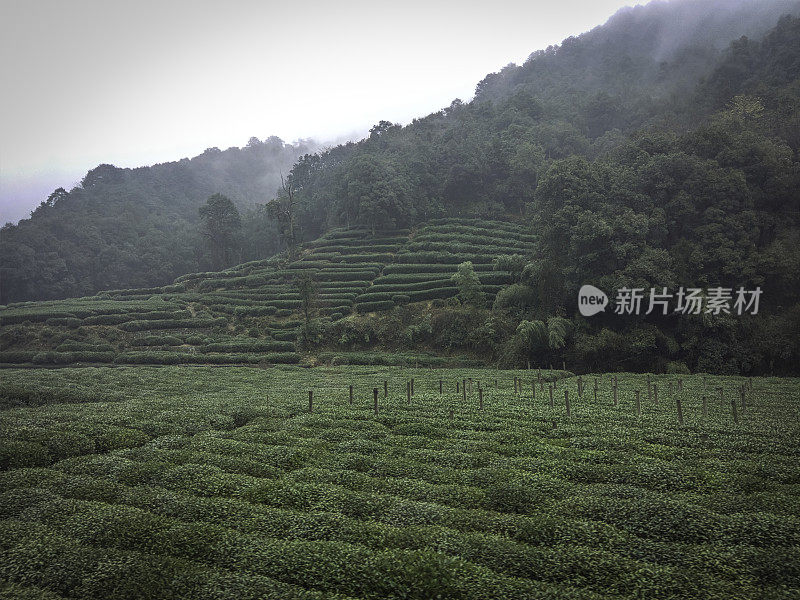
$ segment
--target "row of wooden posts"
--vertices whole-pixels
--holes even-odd
[[[456,382],[456,393],[460,393],[466,403],[468,385],[470,395],[472,391],[472,378],[468,378]],[[674,396],[671,380],[668,388],[670,397],[674,397],[676,402],[678,423],[682,426],[684,422],[682,400],[680,395]],[[752,390],[752,377],[739,387],[739,397],[741,401],[741,411],[743,415],[746,410],[746,390]],[[652,383],[648,373],[647,378],[647,388],[648,400],[659,405],[658,386]],[[617,375],[611,375],[611,381],[614,406],[618,406],[618,379]],[[554,399],[553,392],[558,388],[558,378],[548,384],[549,402],[550,408],[554,408]],[[406,382],[406,390],[407,400],[410,405],[414,392],[414,377]],[[736,398],[731,398],[732,417],[735,423],[739,423],[739,417]],[[571,405],[569,397],[569,390],[564,389],[564,400],[567,417],[571,417]],[[635,409],[637,417],[641,416],[641,408],[640,391],[638,388],[635,392]],[[515,375],[513,383],[515,394],[521,394],[523,389],[522,379]],[[373,387],[373,400],[375,416],[379,413],[378,397],[379,389]],[[477,379],[477,388],[479,399],[479,410],[483,410],[484,406],[483,397],[483,389]],[[702,417],[708,417],[708,396],[702,395]],[[308,390],[308,412],[313,413],[313,390]],[[583,398],[583,378],[579,376],[577,380],[578,386],[578,396]],[[536,381],[531,380],[532,400],[536,401]],[[595,376],[593,389],[595,402],[597,400],[598,378]],[[384,398],[388,398],[388,381],[384,379],[383,386]],[[538,379],[540,390],[544,391],[544,381],[539,370]],[[677,379],[677,392],[683,391],[683,379]],[[349,404],[353,403],[353,386],[349,385]],[[724,388],[718,387],[720,400],[724,402]],[[439,395],[443,394],[443,380],[439,378]],[[498,388],[498,380],[494,379],[495,388]],[[454,410],[450,410],[451,418]]]

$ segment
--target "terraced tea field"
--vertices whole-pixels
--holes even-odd
[[[374,367],[303,368],[125,367],[4,370],[0,390],[0,596],[14,598],[587,598],[796,598],[800,593],[800,380],[682,376],[618,375],[616,402],[610,375],[582,377],[583,388],[567,373],[526,371],[405,369]]]
[[[502,287],[513,282],[510,272],[494,270],[494,259],[503,254],[529,255],[535,238],[521,226],[509,223],[471,219],[432,220],[413,231],[373,232],[363,229],[335,229],[305,246],[294,261],[283,255],[234,267],[223,271],[182,275],[170,286],[143,289],[109,290],[92,297],[55,301],[18,303],[0,307],[0,364],[60,365],[109,363],[126,364],[295,364],[302,361],[296,347],[298,328],[302,322],[301,299],[295,284],[301,276],[310,276],[318,288],[313,313],[327,323],[353,314],[385,311],[413,302],[446,302],[459,292],[451,278],[460,263],[471,260],[489,304]],[[415,364],[420,360],[398,362]]]

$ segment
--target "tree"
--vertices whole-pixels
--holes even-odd
[[[554,316],[549,318],[545,321],[539,320],[532,321],[524,320],[519,324],[514,335],[509,341],[506,352],[509,359],[513,361],[524,359],[532,359],[542,361],[549,354],[552,361],[552,354],[565,348],[567,339],[572,331],[572,324],[562,317]]]
[[[278,194],[278,197],[267,203],[266,207],[268,216],[272,219],[277,222],[281,237],[284,238],[290,258],[293,258],[297,252],[297,241],[295,203],[293,178],[291,173],[290,176],[285,180],[281,174],[281,187]]]
[[[201,232],[209,241],[210,251],[213,268],[220,269],[233,263],[238,253],[239,247],[238,235],[241,229],[241,218],[239,213],[232,201],[224,195],[218,193],[209,197],[207,203],[199,208],[199,213],[203,222]]]
[[[302,276],[295,280],[294,285],[300,296],[302,309],[304,313],[306,326],[308,326],[310,321],[310,313],[318,293],[317,285],[309,273],[304,273]]]
[[[485,301],[484,294],[481,288],[480,280],[475,272],[471,261],[467,261],[460,264],[457,271],[450,279],[458,286],[459,292],[459,297],[463,304],[467,304],[479,307],[483,306]]]
[[[506,271],[510,272],[515,282],[519,282],[521,279],[523,271],[528,262],[526,258],[519,254],[503,254],[496,257],[493,262],[493,270],[498,271]]]

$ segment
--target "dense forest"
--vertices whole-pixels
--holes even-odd
[[[3,301],[85,294],[102,288],[162,285],[179,273],[229,263],[261,258],[283,250],[293,259],[301,245],[338,226],[361,227],[373,232],[410,231],[431,220],[453,217],[515,222],[537,240],[527,254],[501,256],[497,268],[514,274],[514,282],[487,303],[467,301],[448,307],[452,330],[464,329],[463,339],[441,343],[422,331],[411,345],[474,350],[514,365],[527,358],[564,360],[581,369],[648,369],[655,365],[723,372],[792,372],[800,356],[800,304],[796,295],[800,269],[800,17],[800,3],[785,1],[746,2],[677,0],[624,9],[603,26],[532,55],[522,66],[510,65],[480,81],[471,102],[454,101],[449,107],[404,126],[381,120],[364,140],[313,153],[272,139],[222,153],[212,150],[190,161],[134,170],[98,166],[74,191],[58,191],[26,221],[2,231]],[[727,314],[575,317],[578,287],[589,282],[612,294],[620,288],[762,288],[760,312],[746,319]],[[218,203],[228,195],[242,211],[239,241],[213,251],[204,240],[199,208],[210,196]],[[301,332],[300,344],[333,343],[352,329],[370,329],[367,317],[330,324],[327,331]],[[278,191],[265,195],[260,170],[299,155]],[[373,331],[363,339],[390,343],[398,328],[392,326],[385,341]],[[403,328],[424,316],[406,307]],[[547,324],[556,323],[558,344],[547,343]],[[429,263],[436,263],[436,241],[430,241]],[[480,342],[472,334],[478,330],[491,332]]]
[[[88,295],[102,289],[164,285],[183,273],[217,267],[204,239],[199,209],[213,193],[221,193],[232,200],[241,214],[241,226],[230,261],[239,262],[269,256],[277,251],[277,230],[263,208],[281,184],[281,173],[286,174],[299,157],[318,148],[312,141],[288,145],[274,136],[263,141],[253,137],[244,148],[210,148],[195,158],[132,169],[103,164],[88,172],[79,185],[71,190],[57,189],[27,218],[15,226],[8,224],[0,230],[0,303],[34,299],[50,299]]]

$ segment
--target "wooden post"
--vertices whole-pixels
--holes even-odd
[[[313,413],[313,391],[309,390],[308,394],[309,400],[309,413]]]
[[[410,405],[411,402],[412,392],[411,382],[407,382],[407,401]]]
[[[683,414],[681,398],[680,396],[677,396],[676,399],[678,418],[679,426],[683,426],[684,422],[683,418]]]
[[[594,399],[595,403],[597,400],[597,394],[598,390],[596,386],[593,391]]]
[[[379,411],[378,404],[378,388],[373,388],[374,411],[375,416],[377,416]]]
[[[467,393],[467,389],[466,380],[462,382],[462,399],[465,403],[466,401]]]
[[[683,388],[683,380],[678,378],[677,387],[678,392],[682,392]]]
[[[439,394],[441,395],[443,391],[442,389],[443,387],[443,382],[441,378],[439,381]]]
[[[549,385],[548,387],[549,391],[549,395],[550,409],[554,408],[553,390],[553,386]]]
[[[702,398],[702,414],[704,418],[708,416],[708,401],[707,396],[704,395]]]
[[[743,383],[740,390],[741,400],[741,406],[742,414],[744,415],[746,408],[746,401],[745,386]]]
[[[460,384],[457,380],[456,385],[457,383],[457,393],[461,392],[460,391]]]
[[[731,400],[732,412],[735,425],[736,424],[738,424],[738,415],[736,402],[735,398]]]
[[[637,390],[636,389],[635,394],[635,401],[636,411],[637,417],[641,416],[640,392],[641,391]]]
[[[671,380],[668,384],[668,392],[670,397],[674,396],[673,395],[673,385]]]
[[[568,419],[571,415],[571,408],[567,389],[565,389],[564,391],[565,405]]]
[[[353,402],[353,387],[351,384],[349,387],[349,404],[352,404]]]
[[[479,401],[479,410],[483,410],[483,392],[482,388],[478,387]]]

